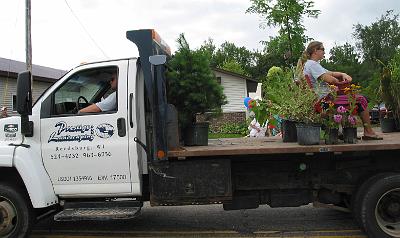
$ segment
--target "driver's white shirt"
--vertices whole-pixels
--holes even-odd
[[[116,110],[117,106],[117,103],[116,92],[111,93],[108,97],[101,101],[97,103],[96,102],[96,106],[100,108],[102,112],[106,111],[109,111]]]

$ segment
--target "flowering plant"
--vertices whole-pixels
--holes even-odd
[[[335,128],[339,128],[339,124],[346,128],[351,127],[356,127],[357,125],[358,104],[357,99],[357,95],[360,91],[360,86],[352,84],[350,86],[343,89],[344,95],[339,97],[346,97],[347,105],[336,107],[334,103],[338,97],[339,87],[332,85],[330,85],[330,92],[329,96],[321,100],[321,103],[316,105],[316,110],[320,112],[324,124],[328,129]]]
[[[277,122],[275,118],[273,117],[271,112],[270,110],[272,107],[272,102],[268,100],[269,101],[264,101],[257,99],[250,99],[247,104],[247,108],[255,114],[255,117],[259,124],[260,124],[263,128],[267,122],[268,124],[268,128],[271,129],[277,126]]]
[[[315,105],[315,110],[320,113],[322,118],[322,122],[326,127],[328,129],[339,128],[339,126],[342,122],[343,117],[342,113],[338,112],[333,102],[335,101],[337,97],[338,87],[333,85],[330,85],[330,93],[327,97],[322,99],[321,102]]]
[[[352,84],[348,87],[344,88],[344,92],[347,97],[348,101],[348,105],[346,109],[343,113],[345,117],[343,123],[343,127],[357,127],[357,119],[356,117],[358,113],[358,109],[359,105],[357,101],[357,95],[361,92],[360,88],[362,87],[354,84]]]
[[[347,108],[343,106],[339,106],[337,109],[338,114],[335,114],[334,117],[335,118],[334,120],[338,123],[342,123],[343,127],[346,128],[352,128],[357,126],[357,119],[355,113],[354,115],[354,111],[357,113],[357,111],[356,110],[350,110]]]

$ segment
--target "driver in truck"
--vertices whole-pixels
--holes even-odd
[[[104,112],[109,111],[116,110],[117,106],[116,91],[118,82],[117,75],[116,73],[113,73],[109,82],[110,82],[111,88],[111,89],[115,91],[108,96],[108,97],[101,101],[90,105],[78,111],[78,114],[83,113],[87,113]]]

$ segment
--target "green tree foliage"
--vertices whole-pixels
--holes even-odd
[[[355,65],[359,64],[359,55],[356,51],[355,47],[350,44],[346,42],[344,45],[335,46],[330,50],[330,54],[329,61],[333,63],[333,64],[345,66],[343,65]]]
[[[346,42],[345,44],[341,45],[337,45],[333,47],[330,51],[330,55],[329,59],[321,61],[321,64],[326,68],[333,71],[345,72],[353,77],[353,83],[362,86],[362,91],[363,95],[367,97],[369,101],[371,106],[375,105],[379,100],[378,90],[379,86],[379,75],[377,70],[372,66],[371,67],[371,62],[365,61],[361,62],[360,56],[356,49],[356,47]]]
[[[314,2],[307,0],[250,0],[252,5],[246,12],[259,14],[264,20],[260,27],[270,26],[279,27],[279,36],[271,39],[267,44],[267,49],[270,50],[278,45],[280,52],[276,55],[285,56],[286,61],[286,65],[293,65],[300,56],[304,47],[304,43],[308,40],[304,33],[306,28],[302,25],[304,16],[316,18],[321,11],[312,9],[314,6]]]
[[[223,88],[217,81],[210,67],[209,54],[204,50],[191,50],[183,34],[181,34],[177,40],[178,46],[178,50],[168,64],[169,69],[167,73],[168,88],[168,101],[177,107],[179,117],[178,118],[182,128],[194,122],[196,113],[215,112],[221,112],[221,105],[226,104],[226,98],[223,92]]]
[[[234,60],[229,60],[231,61],[227,61],[223,64],[222,69],[232,72],[242,75],[248,75],[244,70],[240,64]]]
[[[214,44],[212,39],[208,39],[199,49],[206,51],[208,56],[209,56],[210,62],[211,67],[227,69],[231,67],[234,70],[240,70],[238,71],[232,71],[243,75],[252,76],[252,70],[255,64],[253,51],[252,52],[244,47],[239,47],[234,44],[235,43],[225,42],[217,49]],[[240,73],[241,69],[244,72]]]
[[[386,12],[378,21],[373,23],[369,26],[365,26],[358,24],[354,26],[355,31],[352,35],[358,40],[357,44],[356,44],[362,55],[364,60],[369,62],[376,67],[380,67],[376,60],[380,60],[386,65],[390,59],[393,58],[395,51],[400,45],[400,35],[399,14],[393,14],[392,10]]]
[[[357,52],[355,47],[348,43],[346,43],[342,45],[337,45],[333,47],[330,51],[330,55],[329,59],[321,61],[321,63],[324,67],[333,71],[345,72],[353,77],[354,83],[359,83],[363,86],[367,86],[362,84],[366,81],[363,80],[364,75],[359,75],[360,71],[360,62],[359,55]]]

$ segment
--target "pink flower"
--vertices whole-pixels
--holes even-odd
[[[351,115],[349,115],[348,118],[348,120],[351,125],[355,125],[356,123],[356,117],[355,117]]]
[[[338,114],[334,114],[336,115],[333,115],[334,120],[336,123],[340,123],[342,120],[342,115]]]
[[[344,113],[348,110],[344,107],[342,106],[340,106],[337,108],[337,112],[340,113]]]

